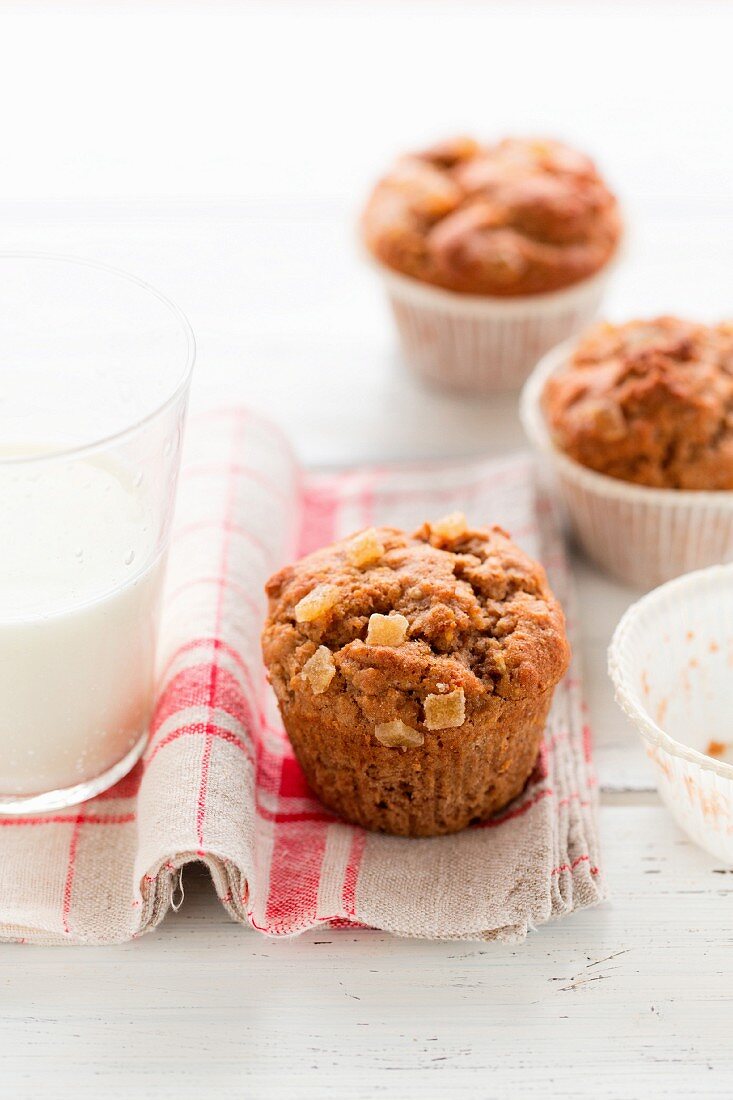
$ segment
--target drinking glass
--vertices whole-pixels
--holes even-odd
[[[155,653],[161,589],[175,496],[183,428],[195,347],[189,323],[172,303],[141,281],[99,264],[49,256],[0,253],[0,815],[48,810],[78,803],[113,785],[130,770],[143,752],[153,703]]]

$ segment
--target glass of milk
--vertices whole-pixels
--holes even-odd
[[[155,652],[161,588],[174,503],[183,425],[195,348],[190,326],[177,308],[147,285],[112,269],[85,262],[38,255],[0,254],[0,814],[36,812],[78,803],[111,786],[131,769],[143,751],[153,702]]]

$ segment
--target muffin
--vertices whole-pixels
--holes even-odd
[[[464,137],[401,158],[374,188],[362,217],[362,239],[386,281],[407,360],[424,377],[447,386],[475,392],[519,385],[541,354],[588,322],[598,307],[607,271],[622,239],[618,203],[589,158],[556,141],[507,139],[486,147]]]
[[[544,358],[525,387],[520,408],[526,431],[553,472],[576,535],[590,557],[615,577],[641,588],[654,587],[682,573],[733,559],[733,324],[705,325],[671,317],[594,327],[576,343],[555,349]]]
[[[708,326],[672,317],[662,317],[652,320],[637,320],[618,326],[607,324],[596,326],[577,344],[565,368],[548,380],[543,397],[545,413],[555,444],[574,460],[605,475],[641,485],[673,489],[706,490],[733,490],[733,324]]]
[[[540,294],[568,287],[596,273],[611,259],[620,239],[620,222],[617,203],[589,158],[556,141],[531,141],[510,138],[483,148],[471,139],[458,139],[403,157],[375,187],[363,216],[364,239],[377,260],[406,276],[461,294],[511,297]]]
[[[454,515],[409,535],[395,528],[368,529],[314,553],[275,574],[268,583],[269,613],[262,640],[264,658],[289,738],[312,789],[326,806],[353,823],[374,830],[405,836],[429,836],[453,832],[493,815],[520,793],[533,769],[554,690],[570,659],[563,614],[548,585],[544,570],[516,547],[499,527],[469,529],[463,516]]]

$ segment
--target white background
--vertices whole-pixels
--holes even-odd
[[[729,3],[556,3],[370,2],[94,3],[0,4],[0,247],[59,251],[114,263],[152,281],[187,311],[200,345],[194,404],[246,400],[282,422],[309,464],[495,451],[522,446],[512,398],[469,403],[423,391],[402,373],[378,287],[355,247],[354,219],[369,183],[398,150],[456,132],[493,136],[509,132],[558,135],[594,153],[625,202],[630,225],[627,256],[607,303],[612,317],[675,310],[705,319],[730,314],[733,248],[732,7]],[[146,940],[115,949],[4,948],[0,980],[0,1049],[4,1095],[26,1097],[400,1097],[613,1096],[731,1095],[733,1085],[730,1023],[731,886],[727,870],[689,845],[657,802],[642,751],[612,703],[603,656],[613,625],[633,596],[575,560],[582,598],[583,650],[602,790],[604,859],[613,892],[612,903],[538,932],[521,948],[404,942],[374,933],[329,933],[280,944],[229,924],[202,876],[192,874],[182,911]]]

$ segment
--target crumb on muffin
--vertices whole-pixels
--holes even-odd
[[[555,445],[578,463],[607,476],[645,486],[691,490],[733,490],[733,323],[709,326],[669,316],[649,320],[635,320],[622,325],[599,324],[581,338],[567,364],[547,381],[542,399],[543,409]]]
[[[290,739],[313,789],[329,807],[368,827],[415,836],[452,831],[499,809],[520,792],[533,766],[553,690],[567,668],[569,653],[562,611],[549,588],[543,569],[513,544],[502,528],[471,528],[459,514],[407,534],[395,528],[376,528],[368,534],[382,549],[367,567],[353,548],[363,544],[362,532],[327,547],[278,572],[268,583],[269,615],[263,634],[264,657]]]
[[[373,190],[363,215],[362,230],[367,249],[383,264],[407,276],[460,293],[508,297],[547,292],[567,287],[595,274],[614,256],[622,232],[617,201],[588,157],[557,141],[509,138],[485,147],[468,138],[459,138],[400,158]]]

